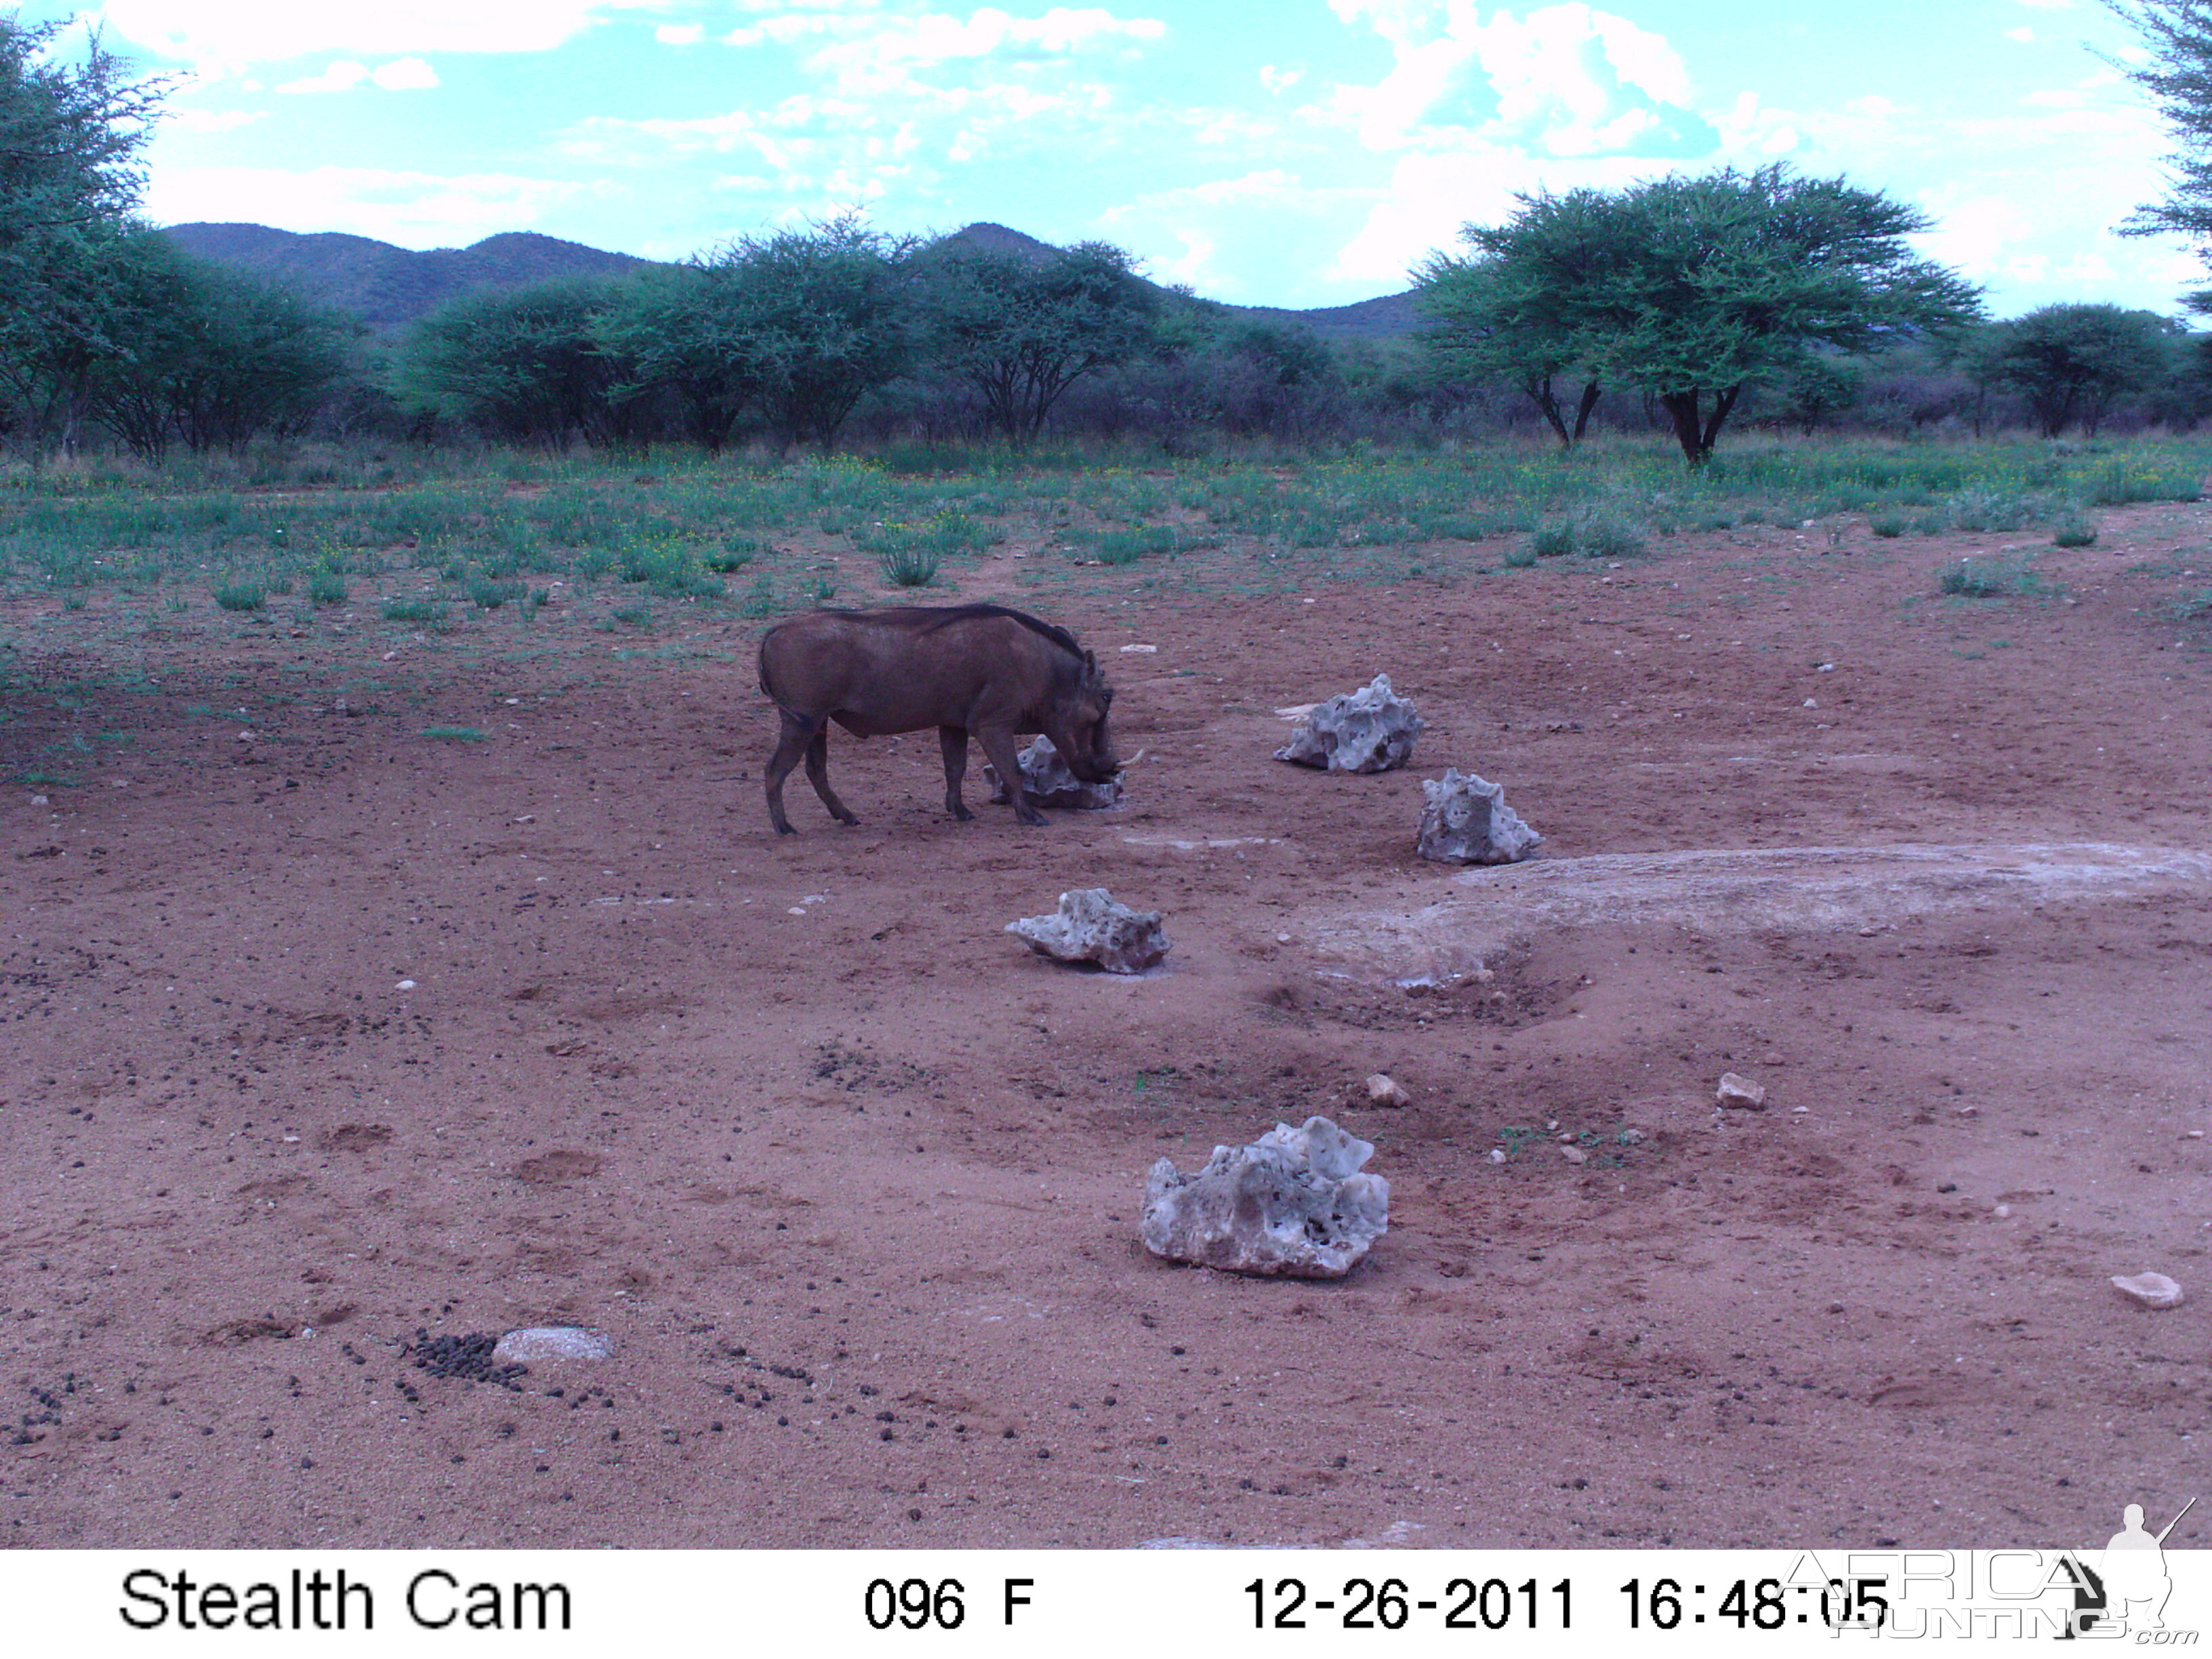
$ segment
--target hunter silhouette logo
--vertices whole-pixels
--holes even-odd
[[[2107,1541],[2098,1576],[2104,1610],[2080,1620],[2082,1628],[2099,1617],[2112,1620],[2116,1631],[2162,1631],[2162,1613],[2172,1587],[2163,1554],[2163,1543],[2197,1501],[2193,1496],[2166,1528],[2154,1535],[2144,1529],[2142,1507],[2130,1504],[2123,1510],[2123,1528]]]

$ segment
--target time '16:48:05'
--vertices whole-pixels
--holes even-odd
[[[1629,1603],[1629,1628],[1670,1631],[1686,1625],[1730,1622],[1739,1629],[1778,1630],[1791,1625],[1808,1626],[1815,1616],[1830,1629],[1879,1627],[1887,1617],[1886,1578],[1829,1579],[1825,1584],[1739,1579],[1713,1588],[1721,1593],[1717,1605],[1709,1607],[1706,1584],[1687,1586],[1669,1577],[1650,1583],[1633,1578],[1619,1588]]]
[[[1252,1598],[1254,1628],[1297,1629],[1330,1623],[1345,1629],[1400,1630],[1411,1624],[1439,1623],[1445,1629],[1571,1628],[1571,1583],[1564,1579],[1540,1592],[1534,1577],[1516,1585],[1500,1578],[1451,1578],[1440,1595],[1418,1596],[1405,1580],[1389,1577],[1378,1582],[1360,1577],[1346,1580],[1336,1595],[1311,1595],[1302,1578],[1254,1579],[1243,1589]],[[1546,1614],[1556,1615],[1556,1626],[1549,1626]]]

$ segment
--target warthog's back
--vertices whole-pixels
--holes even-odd
[[[1002,606],[975,605],[939,608],[912,607],[868,612],[819,610],[780,623],[761,641],[761,688],[781,707],[811,717],[830,717],[861,735],[909,731],[930,726],[965,725],[982,699],[1011,714],[1035,709],[1072,684],[1083,666],[1080,649],[1064,631]]]

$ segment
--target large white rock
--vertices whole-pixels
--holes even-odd
[[[1279,759],[1339,772],[1377,773],[1405,765],[1424,724],[1409,702],[1394,695],[1388,676],[1379,673],[1369,685],[1356,692],[1334,696],[1312,707],[1286,746],[1274,752]]]
[[[1105,784],[1091,784],[1077,779],[1049,738],[1040,734],[1017,756],[1025,793],[1036,806],[1099,810],[1115,806],[1122,800],[1125,773],[1117,771]],[[994,765],[986,762],[981,769],[994,804],[1004,804],[1010,800],[1006,785]]]
[[[1388,1181],[1360,1170],[1375,1149],[1323,1117],[1315,1116],[1297,1128],[1283,1124],[1241,1149],[1218,1146],[1206,1165],[1190,1175],[1181,1174],[1169,1158],[1158,1160],[1149,1173],[1140,1234],[1146,1249],[1164,1258],[1250,1274],[1319,1279],[1343,1277],[1388,1228]]]
[[[1441,781],[1423,780],[1425,799],[1416,848],[1423,858],[1463,864],[1492,865],[1516,861],[1530,856],[1543,840],[1503,799],[1502,786],[1449,767]]]
[[[1009,923],[1005,930],[1021,937],[1035,952],[1067,962],[1094,961],[1108,971],[1121,974],[1139,974],[1159,963],[1170,946],[1158,912],[1139,912],[1114,900],[1109,891],[1103,888],[1063,892],[1054,915],[1025,918]]]

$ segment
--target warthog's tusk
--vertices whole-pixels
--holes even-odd
[[[1124,769],[1139,763],[1145,759],[1149,752],[1148,748],[1140,748],[1136,753],[1121,763]]]

